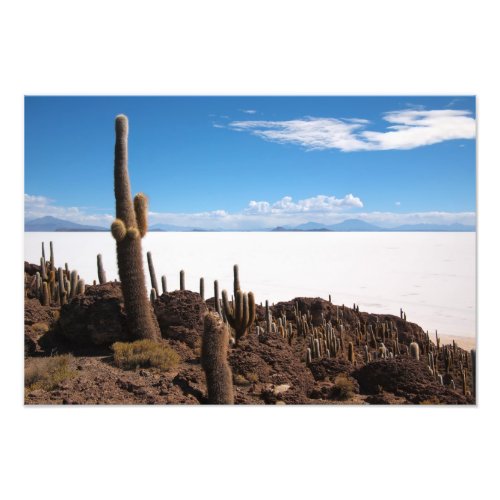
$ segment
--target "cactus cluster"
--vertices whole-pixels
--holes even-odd
[[[39,299],[41,304],[45,306],[60,306],[66,304],[74,297],[85,293],[85,283],[76,270],[70,271],[67,262],[64,267],[55,268],[53,244],[54,243],[50,242],[50,259],[47,263],[45,259],[45,247],[42,241],[42,255],[40,259],[40,269],[31,279],[26,292]]]
[[[229,324],[235,332],[235,341],[236,343],[244,336],[255,321],[255,302],[253,292],[245,293],[240,290],[239,275],[239,269],[236,264],[233,269],[234,273],[234,295],[231,304],[228,299],[227,290],[222,290],[222,297],[224,314]]]

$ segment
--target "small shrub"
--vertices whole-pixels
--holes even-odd
[[[33,324],[31,328],[35,333],[40,334],[45,333],[49,331],[49,326],[47,323],[39,322],[34,324]]]
[[[233,382],[235,385],[244,386],[249,385],[249,383],[247,379],[242,375],[240,374],[234,374],[233,377]]]
[[[68,354],[50,357],[38,358],[32,358],[25,367],[25,387],[30,390],[39,389],[50,391],[57,387],[58,384],[76,375],[76,371],[72,367],[73,356]]]
[[[436,405],[441,404],[441,402],[437,396],[433,396],[428,399],[424,400],[419,403],[422,405]]]
[[[343,401],[347,400],[353,397],[355,393],[356,388],[354,382],[345,375],[341,374],[336,377],[334,382],[334,386],[332,390],[332,395],[335,399]]]
[[[252,383],[256,383],[259,381],[259,377],[256,373],[250,372],[249,374],[248,372],[245,376],[248,381]]]
[[[164,344],[152,341],[152,340],[145,339],[129,343],[121,342],[117,342],[112,345],[115,365],[123,369],[149,368],[152,367],[165,371],[174,367],[179,363],[180,359],[179,355],[172,349]]]

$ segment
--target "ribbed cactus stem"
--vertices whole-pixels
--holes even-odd
[[[40,260],[41,273],[41,277],[43,281],[47,281],[48,279],[47,273],[46,266],[45,258],[42,256]]]
[[[153,287],[150,292],[150,300],[153,304],[157,299],[157,296],[156,291]]]
[[[348,347],[348,360],[350,363],[354,363],[355,361],[355,359],[354,346],[352,342],[349,342]]]
[[[204,286],[204,279],[202,276],[200,279],[199,286],[200,292],[199,292],[202,299],[203,300],[205,300],[204,295],[205,297]]]
[[[65,291],[64,280],[64,272],[62,267],[58,268],[58,282],[60,298],[61,304],[63,304],[62,298]]]
[[[147,259],[149,272],[150,276],[151,286],[155,291],[158,296],[159,294],[159,289],[156,276],[151,252],[147,252]]]
[[[215,308],[220,317],[222,317],[221,305],[220,301],[219,290],[219,285],[217,280],[215,280],[214,283],[214,294]]]
[[[237,293],[240,289],[239,273],[239,269],[238,265],[234,265],[233,267],[234,281],[233,283],[234,287],[234,295],[235,297]]]
[[[162,286],[162,293],[165,294],[167,293],[167,279],[165,275],[164,274],[161,278]]]
[[[207,313],[205,317],[201,351],[201,364],[206,376],[208,399],[210,404],[234,404],[234,399],[232,377],[232,373],[227,359],[227,355],[229,342],[229,333],[227,328],[219,316],[213,313]]]
[[[50,268],[51,270],[55,270],[54,256],[53,243],[51,240],[49,245],[50,247]]]
[[[312,362],[312,353],[311,348],[307,348],[306,355],[306,365],[309,366]]]
[[[180,273],[180,289],[181,291],[185,290],[185,274],[184,270],[181,270]]]
[[[83,279],[79,279],[77,285],[77,289],[76,293],[77,295],[81,295],[85,294],[85,282]]]
[[[471,366],[472,386],[472,394],[475,399],[476,395],[476,350],[472,348],[471,353]]]
[[[127,326],[133,339],[143,339],[160,340],[160,334],[159,327],[147,294],[142,255],[141,233],[136,220],[142,214],[136,214],[132,200],[128,171],[128,121],[126,116],[120,114],[115,121],[115,131],[116,135],[114,169],[114,185],[116,205],[116,219],[112,226],[112,234],[116,241],[119,273],[127,318]]]
[[[98,253],[97,258],[97,262],[98,274],[99,284],[105,284],[107,281],[106,277],[106,273],[103,266],[102,255]]]
[[[42,305],[45,306],[49,306],[50,304],[50,299],[48,283],[45,281],[44,280],[42,287]]]
[[[46,256],[45,253],[45,249],[44,242],[42,242],[42,257],[45,261]]]
[[[76,270],[71,271],[70,284],[70,298],[72,298],[76,296],[77,287],[78,279],[78,274]]]

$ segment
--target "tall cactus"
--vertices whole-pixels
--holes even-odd
[[[141,239],[146,234],[147,210],[147,198],[141,194],[136,195],[133,204],[128,173],[128,120],[126,116],[118,115],[115,121],[116,140],[115,145],[114,182],[116,205],[116,218],[111,227],[112,236],[116,239],[118,267],[127,318],[127,322],[131,336],[135,339],[146,339],[159,340],[160,336],[159,327],[148,299],[147,295],[143,265]]]
[[[201,363],[206,376],[208,395],[208,400],[210,404],[234,404],[234,399],[232,377],[232,373],[227,358],[229,339],[229,333],[226,326],[218,315],[214,313],[207,313],[204,322],[204,330],[201,351]]]
[[[236,342],[246,334],[247,330],[251,327],[255,320],[255,310],[256,312],[254,296],[252,292],[247,293],[243,293],[240,288],[239,279],[239,270],[237,265],[234,266],[234,300],[232,306],[229,302],[226,289],[222,291],[222,298],[224,311],[227,319],[230,325],[235,331],[235,338]]]

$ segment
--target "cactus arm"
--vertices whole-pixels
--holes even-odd
[[[121,242],[125,237],[127,233],[127,231],[124,222],[120,219],[115,219],[111,226],[111,231],[112,235],[117,242]]]
[[[134,208],[137,224],[138,229],[142,239],[146,235],[148,227],[147,215],[148,211],[148,200],[147,196],[142,193],[138,193],[134,198]]]

